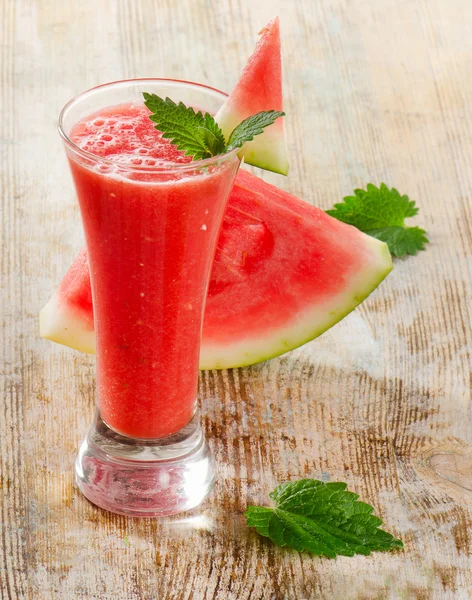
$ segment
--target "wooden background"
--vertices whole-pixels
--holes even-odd
[[[0,145],[2,336],[0,343],[2,382],[0,415],[1,487],[0,589],[2,599],[199,600],[410,599],[472,598],[472,416],[471,412],[472,200],[472,6],[469,0],[262,0],[0,0]],[[253,46],[257,31],[276,13],[282,18],[285,93],[291,168],[289,179],[275,178],[278,184],[325,209],[359,186],[383,181],[416,199],[422,211],[415,221],[429,231],[431,246],[415,258],[396,260],[394,272],[362,306],[323,337],[290,354],[252,368],[201,374],[201,396],[206,429],[220,468],[215,492],[198,512],[164,520],[132,520],[102,512],[81,498],[73,482],[73,460],[93,415],[94,359],[39,339],[37,315],[82,244],[77,205],[56,126],[58,111],[72,95],[103,81],[139,76],[164,76],[194,79],[229,91]],[[306,476],[343,481],[376,507],[387,528],[405,541],[404,553],[326,560],[279,549],[244,527],[243,511],[248,503],[265,503],[275,483]]]

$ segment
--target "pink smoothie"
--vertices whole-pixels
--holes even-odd
[[[125,436],[143,438],[157,438],[175,433],[191,420],[196,406],[200,336],[208,279],[223,213],[238,165],[236,156],[221,160],[219,164],[198,168],[157,132],[148,117],[149,111],[144,105],[127,104],[108,108],[83,119],[73,127],[69,137],[80,148],[113,163],[68,154],[77,190],[88,248],[97,339],[97,376],[99,408],[103,420],[113,429]]]

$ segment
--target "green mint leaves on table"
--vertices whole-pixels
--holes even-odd
[[[276,119],[286,114],[280,111],[263,111],[246,119],[236,127],[231,134],[227,143],[221,130],[211,114],[195,111],[192,107],[188,107],[181,102],[177,104],[169,98],[163,99],[154,94],[143,93],[145,106],[153,113],[148,117],[156,124],[155,128],[162,132],[163,137],[167,139],[186,155],[191,156],[196,160],[208,158],[228,152],[241,146],[263,132],[264,128],[274,123]]]
[[[373,515],[373,507],[358,500],[358,494],[346,491],[346,483],[327,483],[311,479],[303,479],[298,481],[286,483],[278,486],[270,495],[276,504],[275,508],[249,506],[245,514],[248,526],[255,527],[261,535],[269,538],[279,546],[288,546],[299,551],[306,551],[315,555],[334,558],[338,555],[351,556],[358,554],[369,555],[373,551],[387,551],[403,547],[403,543],[378,527],[382,524],[382,520]]]
[[[404,223],[406,218],[416,216],[419,213],[414,201],[409,200],[408,196],[402,195],[394,188],[390,189],[383,183],[378,188],[372,184],[367,184],[367,190],[356,189],[353,196],[345,197],[343,203],[335,204],[333,209],[326,211],[329,215],[348,224],[352,225],[369,235],[387,243],[392,255],[399,257],[406,254],[415,255],[420,250],[424,250],[425,244],[429,242],[425,231],[418,227],[407,227]]]

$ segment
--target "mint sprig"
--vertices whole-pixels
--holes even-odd
[[[343,203],[335,204],[333,209],[326,211],[329,215],[348,224],[352,225],[369,235],[387,243],[391,254],[398,257],[408,254],[415,255],[418,251],[423,250],[429,241],[425,231],[418,227],[410,227],[405,225],[405,219],[418,215],[418,209],[413,201],[406,195],[400,195],[396,188],[389,189],[383,182],[378,189],[374,184],[368,184],[366,190],[356,189],[353,196],[345,197]]]
[[[227,142],[219,126],[211,114],[197,111],[181,102],[176,103],[167,97],[163,99],[155,94],[143,93],[144,103],[152,114],[148,116],[155,124],[156,129],[162,132],[162,136],[167,139],[186,155],[191,156],[196,160],[208,158],[229,152],[241,146],[263,132],[266,127],[274,123],[276,119],[286,114],[280,111],[263,111],[244,120],[232,132]]]
[[[326,483],[310,478],[280,485],[269,495],[277,505],[273,508],[254,506],[249,506],[245,514],[248,527],[255,527],[261,535],[269,538],[279,546],[287,546],[299,551],[306,551],[315,555],[334,558],[338,555],[351,556],[358,554],[369,555],[373,551],[387,551],[403,547],[403,543],[378,527],[382,524],[381,519],[373,515],[374,508],[368,504],[358,501],[358,495],[348,491],[346,483]]]

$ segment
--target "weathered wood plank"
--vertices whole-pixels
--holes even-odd
[[[116,1],[2,0],[0,16],[0,147],[2,336],[1,340],[2,404],[0,411],[0,586],[2,599],[100,599],[295,600],[321,598],[467,598],[472,596],[472,440],[471,399],[472,213],[471,4],[465,0],[380,1],[301,0],[289,8],[283,0]],[[74,487],[72,467],[77,447],[89,424],[93,408],[93,359],[38,339],[36,315],[83,242],[73,190],[55,127],[58,111],[73,94],[103,81],[136,76],[164,76],[198,80],[229,90],[252,48],[256,31],[275,14],[281,14],[291,169],[290,178],[272,180],[325,209],[357,186],[384,181],[417,199],[422,212],[416,221],[428,230],[432,243],[419,257],[396,261],[394,272],[367,302],[323,337],[282,358],[243,370],[201,373],[201,394],[205,426],[220,468],[215,493],[199,511],[171,519],[134,521],[105,513],[86,502]],[[269,491],[279,482],[304,475],[342,480],[376,506],[387,527],[405,540],[405,553],[329,561],[278,549],[245,528],[243,513],[248,503],[267,503]]]

